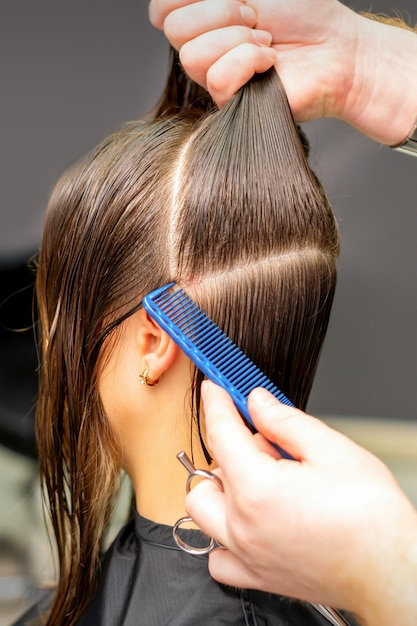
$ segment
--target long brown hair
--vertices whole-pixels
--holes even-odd
[[[153,121],[130,123],[108,138],[72,168],[58,182],[49,201],[38,267],[37,292],[42,332],[42,353],[40,395],[37,412],[37,433],[41,475],[46,488],[59,557],[58,585],[47,625],[75,625],[94,592],[102,538],[111,511],[119,470],[116,448],[98,392],[98,377],[108,338],[137,307],[145,293],[172,280],[178,281],[299,407],[306,405],[327,325],[335,284],[335,269],[339,243],[336,225],[321,185],[311,171],[278,76],[273,72],[255,78],[222,110],[205,111],[213,105],[205,100],[200,112],[180,110],[174,117],[166,106],[164,115]]]

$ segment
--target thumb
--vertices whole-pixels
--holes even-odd
[[[298,409],[281,403],[269,392],[262,388],[257,388],[249,394],[248,406],[251,417],[257,430],[272,443],[276,444],[297,460],[313,460],[318,457],[322,458],[324,453],[328,453],[334,445],[334,437],[340,435],[316,418],[308,415]]]

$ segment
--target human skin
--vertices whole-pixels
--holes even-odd
[[[417,513],[385,465],[373,455],[319,421],[297,410],[279,403],[265,390],[256,390],[249,396],[249,409],[255,425],[260,432],[254,436],[243,424],[228,394],[212,383],[204,382],[202,388],[208,443],[218,465],[216,472],[224,483],[224,493],[211,481],[203,481],[194,487],[186,499],[187,512],[208,535],[216,538],[225,548],[216,550],[209,557],[210,572],[215,579],[226,584],[248,588],[257,588],[345,609],[355,614],[369,626],[416,625],[417,618]],[[282,459],[268,441],[276,443],[294,457],[295,461]]]
[[[336,0],[250,0],[244,3],[233,0],[151,0],[149,7],[150,20],[157,27],[162,29],[173,46],[179,50],[182,64],[191,78],[208,89],[214,100],[221,106],[256,72],[262,72],[275,65],[285,87],[294,116],[297,121],[306,121],[322,117],[338,118],[353,126],[374,140],[390,145],[399,144],[409,135],[417,117],[417,36],[414,32],[368,19],[357,14]]]
[[[186,473],[175,456],[183,449],[190,456],[194,454],[195,464],[204,469],[209,469],[200,445],[196,428],[190,435],[190,416],[186,407],[190,406],[189,393],[193,372],[191,362],[167,334],[141,309],[124,321],[105,355],[99,381],[100,396],[117,446],[116,452],[122,466],[132,481],[137,509],[143,516],[158,523],[172,525],[184,515],[184,498]],[[160,381],[152,387],[141,383],[140,374],[148,368],[150,381]]]

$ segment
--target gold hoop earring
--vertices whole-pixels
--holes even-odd
[[[148,377],[149,375],[149,368],[145,368],[141,374],[139,375],[140,383],[147,386],[151,386],[151,387],[156,385],[159,383],[159,379],[158,379],[154,381],[150,381]]]

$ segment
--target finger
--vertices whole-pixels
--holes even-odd
[[[246,568],[243,562],[233,553],[227,549],[220,548],[215,550],[209,554],[209,571],[212,577],[219,582],[231,586],[247,589],[260,588],[259,583],[250,570]],[[265,585],[261,588],[265,589]]]
[[[248,474],[251,463],[254,457],[259,457],[258,447],[250,430],[246,427],[229,394],[225,391],[210,381],[204,381],[202,385],[202,396],[208,444],[210,449],[222,471],[222,479],[226,488],[228,483],[235,485],[245,483],[244,477]]]
[[[308,415],[299,410],[281,403],[270,393],[264,389],[258,388],[251,392],[248,401],[248,407],[255,426],[268,440],[276,444],[297,459],[312,462],[325,458],[330,459],[334,454],[334,448],[337,447],[337,454],[340,455],[340,446],[344,447],[348,441],[344,436],[330,428],[318,419]]]
[[[201,35],[214,30],[219,30],[231,26],[245,26],[251,29],[255,26],[257,19],[257,15],[254,9],[247,5],[236,1],[214,0],[206,1],[196,2],[183,7],[179,10],[174,10],[167,15],[163,26],[165,34],[173,46],[178,50],[187,42]]]
[[[271,48],[246,43],[234,48],[219,58],[210,68],[207,73],[206,80],[206,87],[215,102],[220,107],[227,103],[239,89],[249,81],[255,73],[261,73],[266,71],[272,67],[276,61],[276,52]]]
[[[215,482],[208,480],[204,480],[197,484],[187,495],[185,505],[187,513],[193,520],[208,536],[212,537],[223,545],[228,543],[225,508],[225,495],[219,488]]]
[[[157,28],[163,30],[166,17],[173,11],[197,1],[198,0],[151,0],[148,6],[148,12],[150,23]]]
[[[206,33],[186,43],[180,48],[180,60],[187,74],[196,82],[201,85],[206,86],[206,75],[212,71],[212,66],[221,61],[224,56],[227,60],[219,66],[221,71],[227,72],[227,79],[226,84],[232,79],[236,91],[247,81],[234,80],[233,74],[237,71],[239,76],[241,66],[245,69],[249,65],[249,71],[245,72],[244,76],[248,75],[247,80],[252,76],[255,71],[265,71],[262,69],[258,70],[258,66],[265,67],[265,56],[258,50],[267,50],[271,40],[271,35],[265,31],[261,31],[241,26],[231,26]],[[275,52],[269,52],[270,63],[266,68],[272,65],[271,57],[275,58]]]
[[[257,447],[258,451],[269,455],[275,459],[279,459],[283,458],[281,454],[278,451],[261,433],[258,432],[254,434],[253,440]]]

